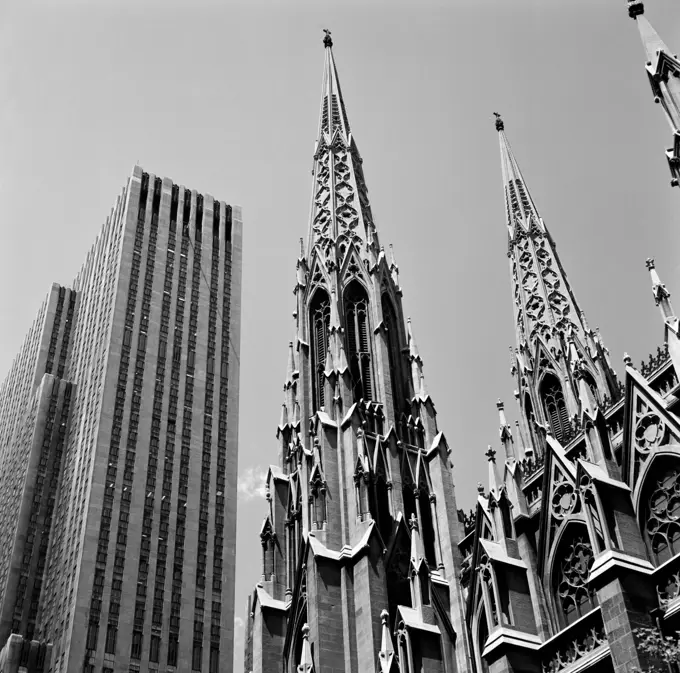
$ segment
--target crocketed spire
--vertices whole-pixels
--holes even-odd
[[[341,90],[332,48],[333,43],[329,31],[325,31],[324,43],[325,53],[319,121],[313,168],[314,183],[307,252],[310,256],[315,245],[319,245],[327,258],[341,257],[349,243],[354,243],[360,249],[367,247],[376,257],[380,248],[372,216],[362,169],[362,161],[352,134]]]
[[[559,337],[574,330],[582,342],[586,344],[586,331],[582,318],[582,312],[578,306],[556,252],[555,246],[541,218],[514,156],[505,132],[504,124],[497,115],[496,126],[499,133],[502,172],[509,240],[508,255],[510,259],[513,288],[517,343],[520,348],[530,347],[531,352],[537,339],[541,338],[546,345],[554,345],[558,350],[562,348]]]

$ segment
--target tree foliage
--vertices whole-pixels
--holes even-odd
[[[642,670],[636,669],[637,673],[666,673],[677,670],[680,663],[680,641],[677,633],[672,636],[665,636],[656,628],[642,627],[634,630],[637,641],[637,646],[640,653],[655,663]]]

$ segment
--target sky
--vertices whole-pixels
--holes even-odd
[[[511,424],[516,417],[508,349],[514,337],[498,141],[491,113],[501,111],[510,142],[536,204],[552,234],[573,289],[592,327],[599,326],[615,368],[621,370],[624,351],[637,363],[663,342],[663,329],[644,262],[651,255],[669,291],[680,293],[680,261],[677,256],[680,189],[672,189],[664,152],[672,137],[660,106],[654,104],[644,67],[644,52],[624,0],[343,0],[162,1],[130,0],[17,1],[0,6],[0,319],[0,378],[5,375],[51,282],[71,283],[135,162],[146,170],[243,207],[244,243],[236,609],[236,673],[241,673],[246,597],[259,577],[261,549],[257,531],[266,510],[261,483],[268,464],[276,462],[276,437],[292,314],[298,240],[307,233],[323,59],[322,28],[332,29],[336,62],[351,126],[361,153],[374,216],[383,244],[394,243],[407,315],[411,318],[440,425],[453,449],[458,507],[471,508],[478,481],[486,479],[486,445],[499,448],[497,398],[504,399]],[[647,0],[645,13],[670,47],[680,49],[680,11],[675,0]]]

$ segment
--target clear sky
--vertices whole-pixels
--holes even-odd
[[[383,244],[394,243],[407,314],[411,317],[441,427],[453,448],[459,507],[471,508],[478,480],[487,478],[484,453],[489,443],[499,448],[496,400],[502,397],[515,423],[508,350],[514,339],[498,142],[491,113],[500,111],[519,164],[591,326],[599,326],[617,369],[626,350],[637,363],[663,341],[663,330],[643,260],[655,255],[660,275],[680,304],[680,262],[677,255],[680,189],[671,189],[664,151],[672,139],[661,108],[653,103],[636,26],[627,16],[625,0],[368,0],[206,1],[83,0],[15,1],[0,6],[0,287],[0,377],[4,376],[51,282],[71,283],[133,165],[244,207],[244,270],[241,390],[239,530],[237,540],[237,673],[242,670],[242,629],[247,592],[259,578],[261,549],[257,532],[265,509],[259,479],[276,456],[276,438],[291,321],[298,238],[307,234],[313,149],[317,125],[323,57],[321,28],[330,28],[349,119],[361,152],[374,215]],[[646,0],[647,15],[670,47],[680,50],[680,12],[676,0]]]

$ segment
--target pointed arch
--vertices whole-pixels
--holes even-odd
[[[374,489],[373,493],[375,510],[379,530],[383,541],[387,541],[391,535],[393,522],[390,493],[392,486],[387,463],[384,453],[384,449],[378,440],[376,447],[374,462],[375,469],[374,480]]]
[[[406,397],[404,391],[403,366],[400,339],[400,333],[396,310],[391,298],[387,292],[383,292],[381,296],[381,304],[388,356],[389,372],[395,417],[402,408]]]
[[[425,555],[429,567],[437,568],[437,555],[436,551],[437,545],[436,516],[435,512],[436,500],[430,481],[428,466],[421,452],[419,452],[416,464],[416,503],[417,515],[420,526]]]
[[[640,491],[638,513],[640,526],[652,564],[658,566],[680,553],[680,457],[676,455],[663,454],[653,458],[644,477],[644,482]]]
[[[327,519],[327,502],[326,498],[327,490],[326,484],[318,464],[313,469],[310,479],[310,491],[309,495],[310,511],[310,520],[314,528],[319,530],[323,529]]]
[[[325,402],[324,397],[324,374],[328,344],[328,337],[330,322],[330,299],[328,293],[321,288],[317,288],[313,295],[309,305],[309,316],[312,366],[312,376],[314,407],[315,411],[323,407]]]
[[[543,405],[545,416],[550,425],[554,437],[561,443],[566,443],[571,433],[571,425],[564,395],[563,389],[557,377],[551,373],[546,373],[542,379],[540,384],[539,393]]]
[[[414,665],[413,651],[410,636],[408,629],[402,622],[399,625],[397,633],[397,640],[401,673],[416,673]]]
[[[371,334],[369,314],[369,299],[365,288],[359,281],[353,280],[348,284],[343,293],[348,360],[353,381],[354,400],[357,402],[362,399],[366,401],[374,399],[374,382],[372,369]]]
[[[600,404],[601,402],[600,396],[598,392],[598,387],[596,383],[595,379],[592,373],[587,369],[583,368],[581,371],[581,375],[584,381],[590,390],[596,403]]]
[[[564,627],[569,625],[584,615],[596,606],[597,602],[595,591],[588,583],[589,574],[594,558],[593,550],[585,523],[581,521],[569,523],[563,532],[556,551],[553,557],[553,565],[551,573],[551,582],[553,597],[559,623]]]
[[[489,625],[483,600],[480,599],[477,610],[474,617],[473,626],[473,634],[474,646],[477,669],[481,673],[489,673],[489,669],[488,664],[483,656],[483,654],[489,635]]]

